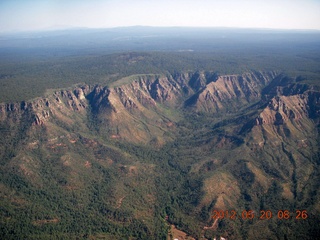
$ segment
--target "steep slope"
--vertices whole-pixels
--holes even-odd
[[[214,113],[224,110],[231,111],[239,107],[242,107],[260,99],[261,95],[260,93],[261,89],[277,76],[276,73],[271,72],[269,73],[262,73],[259,72],[255,73],[249,73],[241,75],[234,75],[222,76],[218,77],[215,81],[209,83],[196,95],[189,99],[188,103],[196,106],[197,111],[203,111],[207,112]]]
[[[109,133],[113,139],[125,139],[129,141],[146,143],[152,141],[157,144],[162,144],[163,142],[172,138],[171,132],[175,122],[179,120],[179,115],[171,110],[172,107],[177,106],[177,101],[183,96],[182,87],[170,77],[148,75],[150,76],[134,76],[127,79],[122,79],[114,83],[111,88],[96,87],[89,97],[93,105],[94,112],[98,117],[101,122],[101,130]],[[119,84],[126,83],[123,85]]]
[[[51,119],[58,123],[66,124],[70,127],[74,125],[84,124],[89,113],[98,121],[100,130],[113,138],[118,139],[122,138],[134,142],[146,143],[154,140],[161,142],[171,139],[170,133],[174,125],[182,116],[174,108],[182,109],[184,99],[191,97],[185,102],[195,105],[198,111],[215,112],[221,110],[228,104],[227,111],[237,106],[243,106],[259,99],[260,95],[259,90],[275,77],[276,73],[251,73],[240,76],[218,76],[213,73],[195,72],[197,73],[185,73],[173,75],[137,75],[118,80],[109,87],[99,86],[81,86],[74,89],[59,91],[51,91],[46,98],[36,99],[28,103],[14,104],[1,104],[0,109],[0,116],[2,120],[11,119],[14,114],[18,116],[27,112],[34,118],[33,125],[41,125]]]
[[[50,232],[55,238],[92,238],[121,239],[125,238],[142,239],[163,239],[166,235],[166,220],[195,237],[206,236],[224,236],[230,239],[259,239],[255,229],[269,239],[298,236],[317,236],[319,229],[315,224],[319,219],[320,205],[319,180],[319,136],[320,92],[313,87],[299,84],[283,75],[275,73],[250,72],[239,75],[220,76],[213,72],[198,71],[163,75],[136,75],[121,79],[108,86],[95,86],[83,85],[68,89],[48,91],[45,97],[26,102],[7,104],[0,104],[0,158],[0,199],[2,206],[1,232],[4,237],[35,238],[48,237]],[[240,217],[243,211],[253,210],[258,215],[263,210],[273,211],[274,217],[265,221],[244,219],[234,220],[226,218],[219,219],[213,227],[212,213],[214,209],[226,211],[236,210]],[[293,214],[297,210],[307,210],[309,218],[299,221],[282,221],[276,218],[278,211],[289,209]]]
[[[289,239],[295,236],[318,236],[319,230],[316,226],[320,204],[320,194],[316,189],[319,184],[319,133],[318,129],[319,119],[319,108],[320,92],[307,89],[303,94],[284,96],[275,96],[257,113],[257,117],[251,117],[250,121],[239,123],[237,119],[226,124],[219,125],[212,133],[208,132],[206,137],[200,135],[198,139],[210,139],[202,143],[201,150],[203,156],[194,166],[193,173],[207,176],[203,183],[202,189],[205,193],[198,206],[203,209],[210,205],[212,209],[227,211],[234,210],[239,214],[246,210],[253,210],[256,216],[261,216],[261,211],[271,210],[273,214],[272,219],[262,221],[256,220],[249,223],[245,220],[240,223],[228,218],[220,219],[223,229],[228,232],[208,230],[208,234],[218,233],[232,238],[236,235],[246,234],[244,238],[253,239],[259,238],[260,233],[255,232],[255,228],[260,229],[267,238],[277,238],[286,235]],[[298,223],[293,220],[289,223],[281,221],[277,216],[278,210],[286,209],[292,213],[292,217],[296,215],[297,210],[306,210],[309,215],[308,219]],[[287,229],[291,229],[293,223],[296,229],[290,234]],[[247,229],[247,231],[240,233],[239,229]]]
[[[154,218],[155,206],[155,191],[153,179],[158,174],[152,170],[156,167],[150,163],[141,164],[142,158],[137,161],[136,156],[127,154],[123,151],[100,140],[96,133],[91,130],[88,120],[90,112],[89,101],[85,98],[85,94],[90,87],[85,86],[72,90],[55,91],[46,98],[36,99],[26,104],[1,104],[1,149],[0,186],[1,214],[1,239],[30,238],[34,239],[53,238],[72,239],[76,238],[101,237],[112,239],[122,239],[130,236],[138,238],[145,238],[146,233],[156,239],[160,229],[156,230],[154,225],[149,223],[157,222],[158,217]],[[48,228],[55,230],[47,233]]]

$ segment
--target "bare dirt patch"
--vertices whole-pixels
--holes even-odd
[[[167,240],[194,240],[196,239],[192,237],[187,235],[188,234],[184,232],[180,230],[179,230],[173,225],[171,225],[168,234]]]

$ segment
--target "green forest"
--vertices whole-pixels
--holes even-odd
[[[142,41],[139,37],[134,42],[114,43],[105,35],[95,42],[91,38],[78,39],[67,48],[66,42],[78,35],[56,42],[54,37],[21,40],[16,35],[11,42],[3,37],[0,50],[0,239],[170,239],[169,230],[172,225],[195,239],[212,240],[221,236],[230,239],[318,239],[320,235],[320,151],[319,147],[320,91],[320,55],[319,34],[254,32],[247,35],[246,31],[225,40],[212,35],[204,31],[195,37],[192,30],[180,38],[165,37]],[[215,210],[238,213],[236,220],[226,216],[216,221],[213,216]],[[24,40],[28,47],[14,46]],[[263,212],[268,212],[265,218],[258,218]],[[270,36],[261,42],[261,36]]]
[[[184,37],[189,40],[184,43],[183,38],[177,41],[168,37],[166,47],[175,46],[176,50],[171,50],[162,49],[161,40],[155,39],[152,47],[142,41],[141,45],[130,46],[131,42],[125,42],[119,45],[115,45],[111,42],[110,48],[105,47],[104,43],[98,42],[95,48],[82,47],[81,43],[66,48],[61,42],[56,46],[35,46],[30,49],[15,47],[15,42],[11,43],[13,47],[0,47],[0,81],[1,85],[0,94],[0,102],[9,102],[29,100],[33,98],[43,96],[48,89],[64,88],[83,83],[92,85],[99,84],[107,85],[123,77],[138,74],[149,74],[204,71],[213,71],[220,75],[227,74],[241,74],[248,71],[278,71],[305,82],[318,85],[319,65],[317,34],[288,34],[279,38],[278,33],[272,34],[265,41],[256,40],[262,33],[253,33],[247,35],[254,40],[245,39],[241,34],[237,41],[232,37],[232,41],[223,43],[214,36],[204,40],[187,35]],[[187,48],[196,46],[199,50],[190,52],[177,50],[181,47]],[[26,39],[26,44],[34,44],[31,40]],[[145,49],[140,50],[139,46],[146,44]],[[111,46],[118,51],[112,51]],[[122,51],[127,48],[131,51]]]

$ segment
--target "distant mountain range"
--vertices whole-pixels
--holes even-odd
[[[230,47],[234,49],[247,46],[254,47],[277,47],[288,48],[307,41],[314,43],[320,39],[320,31],[312,30],[284,30],[262,29],[221,28],[168,27],[150,27],[137,26],[133,27],[126,27],[99,29],[77,28],[56,29],[52,30],[32,32],[20,32],[8,34],[2,33],[0,36],[0,49],[9,47],[28,46],[28,48],[49,48],[66,47],[71,48],[78,47],[108,49],[108,51],[117,52],[125,50],[133,50],[137,51],[142,50],[151,50],[155,51],[164,50],[170,51],[175,50],[191,49],[199,51],[204,51],[213,50],[223,47]]]

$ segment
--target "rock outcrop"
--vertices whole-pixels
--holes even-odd
[[[28,113],[29,117],[32,117],[32,125],[42,125],[52,117],[62,118],[60,119],[65,121],[66,117],[71,117],[72,112],[82,112],[83,115],[88,103],[85,97],[84,90],[86,87],[82,88],[77,88],[73,90],[66,90],[56,91],[50,95],[45,98],[37,98],[32,100],[28,102],[15,103],[7,104],[0,104],[0,120],[4,121],[7,119],[11,119],[17,121],[20,119],[23,114]]]
[[[290,120],[297,121],[304,118],[308,118],[309,114],[308,109],[308,95],[294,95],[292,96],[277,96],[272,98],[267,107],[261,112],[259,116],[256,120],[257,125],[265,124],[269,124],[280,125]]]
[[[216,113],[231,112],[259,101],[264,96],[268,96],[277,89],[278,94],[269,100],[269,104],[262,110],[254,122],[255,126],[266,125],[278,126],[292,122],[298,123],[293,125],[300,129],[298,125],[307,125],[298,121],[305,121],[311,117],[319,115],[319,96],[313,91],[306,91],[306,85],[298,84],[292,88],[295,94],[290,96],[290,91],[286,88],[287,78],[274,72],[252,72],[239,75],[231,75],[219,76],[215,73],[203,72],[189,72],[172,75],[138,75],[119,80],[108,87],[99,85],[95,86],[85,85],[71,89],[53,91],[44,98],[38,98],[28,102],[5,104],[0,104],[0,121],[18,122],[24,113],[28,113],[29,118],[32,118],[32,126],[43,125],[51,121],[63,123],[69,126],[76,125],[81,122],[85,125],[88,116],[93,115],[101,131],[105,133],[112,138],[144,143],[156,140],[162,143],[172,138],[172,131],[180,116],[174,109],[186,108],[196,112]],[[276,79],[281,86],[276,87]],[[288,93],[283,96],[279,93]]]
[[[249,73],[241,75],[233,75],[219,76],[216,80],[209,83],[198,93],[189,100],[189,104],[194,105],[198,111],[203,111],[207,112],[212,113],[218,112],[222,110],[227,111],[233,110],[235,108],[242,107],[246,105],[255,101],[259,100],[261,96],[261,89],[274,79],[276,77],[276,73],[272,72],[270,73]]]

